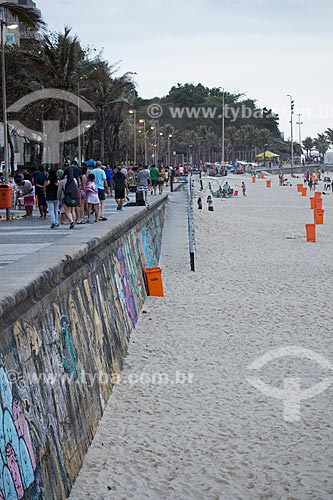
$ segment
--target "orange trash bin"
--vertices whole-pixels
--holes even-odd
[[[260,179],[265,179],[265,174],[264,173],[260,173]]]
[[[297,191],[300,192],[301,192],[303,188],[303,184],[297,184]]]
[[[322,198],[315,198],[315,207],[313,208],[318,209],[322,209],[322,202],[323,202]]]
[[[256,183],[256,177],[254,176],[252,176],[252,183]]]
[[[315,209],[314,212],[314,223],[318,225],[324,224],[324,210],[320,209]]]
[[[269,188],[271,187],[271,180],[266,180],[266,187]]]
[[[316,242],[316,225],[314,224],[307,224],[305,225],[306,229],[306,232],[307,242]]]
[[[310,198],[310,207],[311,209],[315,209],[316,208],[315,203],[316,199],[314,198]]]
[[[304,198],[307,194],[307,188],[304,188],[303,186],[301,193]]]
[[[147,282],[148,290],[148,294],[151,296],[155,296],[164,297],[164,294],[162,278],[162,269],[159,267],[153,267],[151,268],[145,268],[144,270]]]
[[[316,192],[315,191],[314,196],[316,199],[320,199],[322,197],[322,193],[320,192]]]
[[[12,208],[12,186],[9,184],[0,184],[0,209],[7,209]]]

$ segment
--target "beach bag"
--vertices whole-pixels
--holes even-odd
[[[79,202],[78,189],[75,181],[74,178],[69,178],[66,183],[64,192],[65,194],[64,199],[63,201],[65,205],[71,207],[75,207],[79,205]]]

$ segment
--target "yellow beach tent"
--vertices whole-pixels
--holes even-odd
[[[258,158],[266,159],[270,159],[279,157],[279,155],[269,151],[264,151],[266,152],[261,153],[256,156]]]

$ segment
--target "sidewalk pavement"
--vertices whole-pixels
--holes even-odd
[[[72,231],[69,231],[69,223],[54,229],[50,229],[50,219],[39,219],[39,210],[35,206],[32,219],[21,218],[25,214],[25,210],[13,210],[12,214],[15,220],[5,221],[5,210],[0,210],[0,251],[0,270],[6,266],[15,262],[26,255],[48,247],[58,241],[69,237]],[[108,225],[117,223],[120,213],[131,215],[133,214],[133,207],[125,207],[122,212],[117,212],[117,205],[114,198],[106,198],[105,215],[108,221],[100,221],[99,224]],[[76,225],[75,232],[84,230],[87,225]],[[148,201],[155,201],[159,195],[154,196],[149,194]],[[129,197],[131,202],[135,201],[135,194],[129,192]],[[170,192],[169,188],[165,188],[163,194],[167,194]]]

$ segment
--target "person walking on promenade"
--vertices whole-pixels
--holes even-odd
[[[58,213],[59,209],[59,202],[57,196],[59,181],[57,177],[56,168],[51,168],[47,178],[44,183],[45,195],[49,211],[51,222],[50,228],[53,229],[59,226],[59,217]]]
[[[15,182],[18,187],[15,205],[17,204],[17,201],[20,196],[23,196],[24,200],[24,206],[26,213],[25,217],[29,218],[32,217],[34,202],[35,193],[33,184],[28,180],[24,180],[21,173],[14,178]]]
[[[165,180],[165,176],[163,167],[161,165],[158,170],[158,181],[159,195],[162,195],[163,193],[163,188]]]
[[[74,213],[74,207],[79,205],[78,188],[78,184],[76,180],[73,176],[73,172],[72,167],[68,167],[65,177],[60,181],[58,188],[57,197],[58,201],[63,204],[66,216],[70,222],[70,229],[74,229],[75,225],[73,211]],[[67,199],[69,193],[73,201],[77,205],[70,204]]]
[[[202,210],[203,206],[202,205],[202,199],[200,196],[197,201],[198,209],[201,210]]]
[[[131,191],[131,187],[132,189],[135,185],[135,175],[131,166],[128,167],[127,179],[127,183],[129,191]]]
[[[113,179],[113,186],[115,194],[115,200],[117,203],[117,210],[122,210],[125,197],[125,190],[127,187],[127,182],[126,177],[121,168],[122,167],[119,167],[115,169],[115,173]]]
[[[241,186],[242,190],[243,196],[246,196],[246,186],[244,181],[243,181]]]
[[[99,218],[99,212],[100,200],[98,195],[98,191],[95,180],[95,176],[92,172],[88,176],[88,181],[86,185],[87,201],[88,206],[87,217],[87,223],[90,223],[90,216],[92,212],[95,214],[95,222],[98,222]]]
[[[208,211],[212,212],[214,211],[213,202],[211,195],[210,194],[207,198]]]
[[[100,202],[100,219],[98,220],[104,221],[108,221],[104,214],[106,194],[105,194],[108,187],[106,175],[103,169],[102,170],[102,165],[101,161],[96,161],[96,167],[90,173],[94,175],[97,191],[98,189],[98,195]]]
[[[141,168],[138,173],[137,182],[138,189],[144,192],[144,200],[147,202],[148,189],[151,183],[150,174],[148,167],[141,167]]]
[[[153,189],[151,194],[157,195],[156,194],[158,184],[159,172],[158,168],[154,165],[153,164],[150,168],[150,177],[152,186],[152,190]]]
[[[106,178],[108,187],[107,192],[108,190],[108,197],[112,197],[112,190],[113,172],[112,167],[108,164],[105,170]]]
[[[40,218],[45,219],[47,218],[47,204],[44,191],[44,187],[47,176],[46,174],[43,166],[40,166],[37,172],[34,177],[35,193],[38,199],[38,206],[40,213]]]
[[[84,223],[83,219],[85,212],[87,215],[87,200],[86,185],[88,181],[87,170],[87,165],[83,164],[81,168],[82,174],[80,178],[80,219],[83,225]]]

